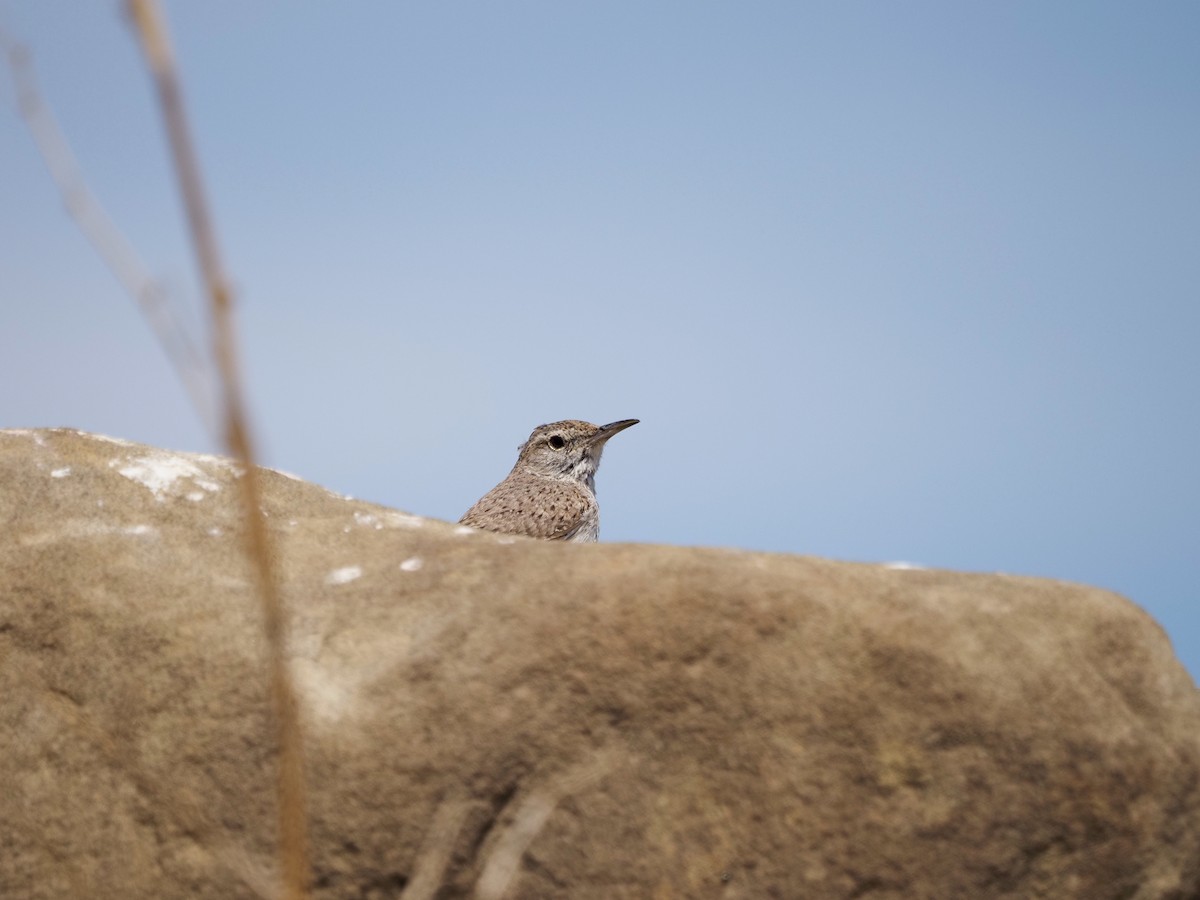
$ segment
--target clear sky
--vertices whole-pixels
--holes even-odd
[[[1200,51],[1200,4],[1193,2],[824,3],[754,2],[323,3],[211,0],[167,5],[222,247],[237,288],[253,408],[267,462],[338,491],[425,515],[454,519],[506,473],[532,426],[561,418],[643,420],[611,443],[598,479],[604,540],[710,545],[1053,577],[1111,588],[1132,597],[1162,623],[1194,677],[1200,674]],[[0,72],[0,426],[72,426],[182,450],[215,450],[143,320],[68,219],[14,107],[11,78]],[[43,89],[99,197],[185,311],[194,314],[197,288],[151,88],[116,2],[0,1],[0,23],[32,49]]]

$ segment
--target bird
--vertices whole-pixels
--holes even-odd
[[[595,476],[606,442],[616,434],[638,423],[639,419],[625,419],[601,426],[578,420],[566,420],[538,426],[518,449],[518,458],[509,475],[473,505],[459,520],[459,524],[494,532],[576,543],[597,542],[599,530],[599,509],[595,494]]]

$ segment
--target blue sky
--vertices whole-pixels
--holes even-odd
[[[1194,678],[1200,671],[1200,427],[1196,394],[1200,381],[1200,5],[1193,3],[672,3],[334,4],[217,0],[167,5],[224,254],[238,290],[246,367],[265,461],[339,491],[419,513],[453,520],[506,473],[532,426],[561,418],[643,420],[611,443],[598,479],[606,540],[711,545],[1064,578],[1126,593],[1162,623]],[[144,322],[66,216],[16,112],[8,72],[0,74],[0,378],[0,426],[73,426],[178,449],[215,450]],[[197,290],[157,113],[135,44],[116,3],[0,2],[0,23],[32,49],[43,89],[101,201],[194,321]]]

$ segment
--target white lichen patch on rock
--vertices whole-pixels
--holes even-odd
[[[423,526],[425,521],[422,517],[406,513],[395,511],[389,511],[381,514],[380,519],[383,524],[389,527],[406,528],[418,528]]]
[[[239,463],[232,459],[227,457],[208,454],[187,454],[187,458],[196,462],[211,466],[228,471],[236,478],[242,477],[246,471]]]
[[[360,566],[347,566],[330,571],[325,579],[326,584],[331,585],[336,585],[345,584],[362,577],[363,571]]]
[[[181,493],[191,501],[199,501],[207,495],[203,492],[213,493],[219,491],[222,485],[196,463],[198,459],[232,469],[228,461],[215,457],[200,457],[161,453],[109,461],[109,467],[117,469],[119,474],[144,486],[162,503],[167,497]]]
[[[422,527],[426,522],[423,517],[393,510],[381,510],[377,512],[354,511],[353,516],[355,524],[379,530],[386,528],[396,528],[413,529]]]

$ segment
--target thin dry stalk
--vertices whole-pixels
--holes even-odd
[[[603,748],[596,751],[587,759],[532,790],[516,809],[511,820],[501,832],[488,853],[474,891],[474,900],[501,900],[508,892],[526,851],[562,800],[585,789],[606,775],[617,763],[618,752],[613,748]]]
[[[226,441],[232,455],[243,463],[244,475],[240,480],[245,513],[247,551],[257,569],[269,658],[270,695],[276,723],[279,752],[278,804],[283,897],[292,900],[308,897],[307,798],[298,703],[286,656],[286,617],[272,555],[271,541],[262,512],[260,477],[244,407],[231,308],[231,292],[221,264],[198,165],[189,131],[164,19],[155,0],[130,0],[129,9],[157,90],[199,268],[210,303],[213,321],[213,341],[224,404]]]
[[[414,866],[412,876],[399,900],[431,900],[443,885],[444,874],[453,852],[456,842],[471,806],[470,802],[460,797],[451,797],[443,800],[435,814]]]
[[[206,364],[159,281],[150,275],[147,267],[89,188],[66,138],[40,92],[28,50],[0,30],[0,42],[13,75],[19,110],[29,129],[39,153],[61,195],[67,212],[127,293],[134,298],[180,379],[208,430],[215,434],[215,415]]]

